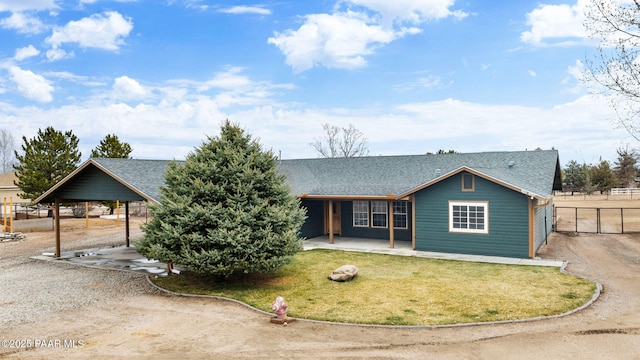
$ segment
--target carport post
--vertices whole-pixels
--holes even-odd
[[[56,244],[55,257],[59,258],[61,255],[60,233],[60,210],[59,212],[60,204],[59,199],[55,199],[54,211],[54,215]]]
[[[129,201],[125,201],[125,216],[126,222],[125,220],[126,226],[126,247],[130,247],[130,237],[129,239],[130,233],[129,213]]]

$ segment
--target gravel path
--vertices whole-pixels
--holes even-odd
[[[0,328],[36,322],[62,311],[74,309],[100,302],[121,302],[132,296],[158,291],[147,283],[145,274],[121,271],[109,271],[84,267],[63,262],[33,260],[31,256],[54,250],[50,232],[41,241],[38,234],[27,234],[27,240],[0,244]],[[63,246],[63,250],[72,250],[119,245],[123,244],[122,228],[112,227],[95,229],[98,233],[91,236],[83,236],[77,239],[71,238]],[[142,237],[142,232],[137,228],[131,232],[131,239]]]
[[[96,303],[100,301],[121,300],[128,297],[153,291],[146,281],[144,274],[120,271],[109,271],[88,268],[61,262],[55,263],[34,260],[21,256],[12,258],[0,260],[0,286],[2,290],[0,294],[0,326],[3,327],[38,321],[58,312]]]

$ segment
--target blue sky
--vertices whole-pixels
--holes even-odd
[[[106,134],[115,134],[133,146],[133,158],[181,159],[210,135],[217,135],[225,118],[238,123],[266,147],[286,158],[317,157],[309,143],[322,135],[322,124],[357,127],[368,140],[370,155],[422,154],[443,149],[464,152],[559,149],[562,165],[571,160],[595,164],[599,158],[615,161],[617,147],[635,146],[634,140],[616,126],[606,98],[592,95],[579,80],[585,61],[594,55],[596,42],[588,37],[581,24],[586,0],[547,1],[361,0],[249,2],[237,1],[155,0],[0,0],[0,127],[11,131],[19,147],[22,136],[33,137],[38,129],[53,126],[59,130],[71,130],[79,137],[84,159]]]

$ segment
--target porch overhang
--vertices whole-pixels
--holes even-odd
[[[322,195],[306,194],[298,195],[298,198],[303,199],[329,200],[382,200],[386,201],[391,200],[397,200],[397,196],[393,194],[379,195]]]
[[[296,196],[302,200],[312,200],[323,201],[325,204],[324,214],[325,220],[325,232],[328,227],[328,232],[329,244],[334,244],[334,238],[333,217],[335,202],[346,201],[382,201],[387,202],[387,221],[389,232],[389,247],[393,249],[395,245],[393,216],[394,214],[394,201],[411,201],[412,207],[411,212],[412,216],[411,223],[411,247],[415,250],[415,198],[412,196],[405,196],[399,197],[394,194],[378,195],[318,195],[303,194]]]

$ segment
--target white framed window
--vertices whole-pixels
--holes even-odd
[[[388,203],[385,201],[371,201],[372,213],[372,227],[377,228],[387,228],[388,210]]]
[[[488,202],[467,202],[449,201],[449,231],[454,232],[479,233],[485,234],[488,233]]]
[[[393,222],[394,228],[402,229],[406,229],[408,227],[407,216],[407,201],[394,201],[393,206]]]
[[[353,201],[353,227],[369,227],[369,201]]]

